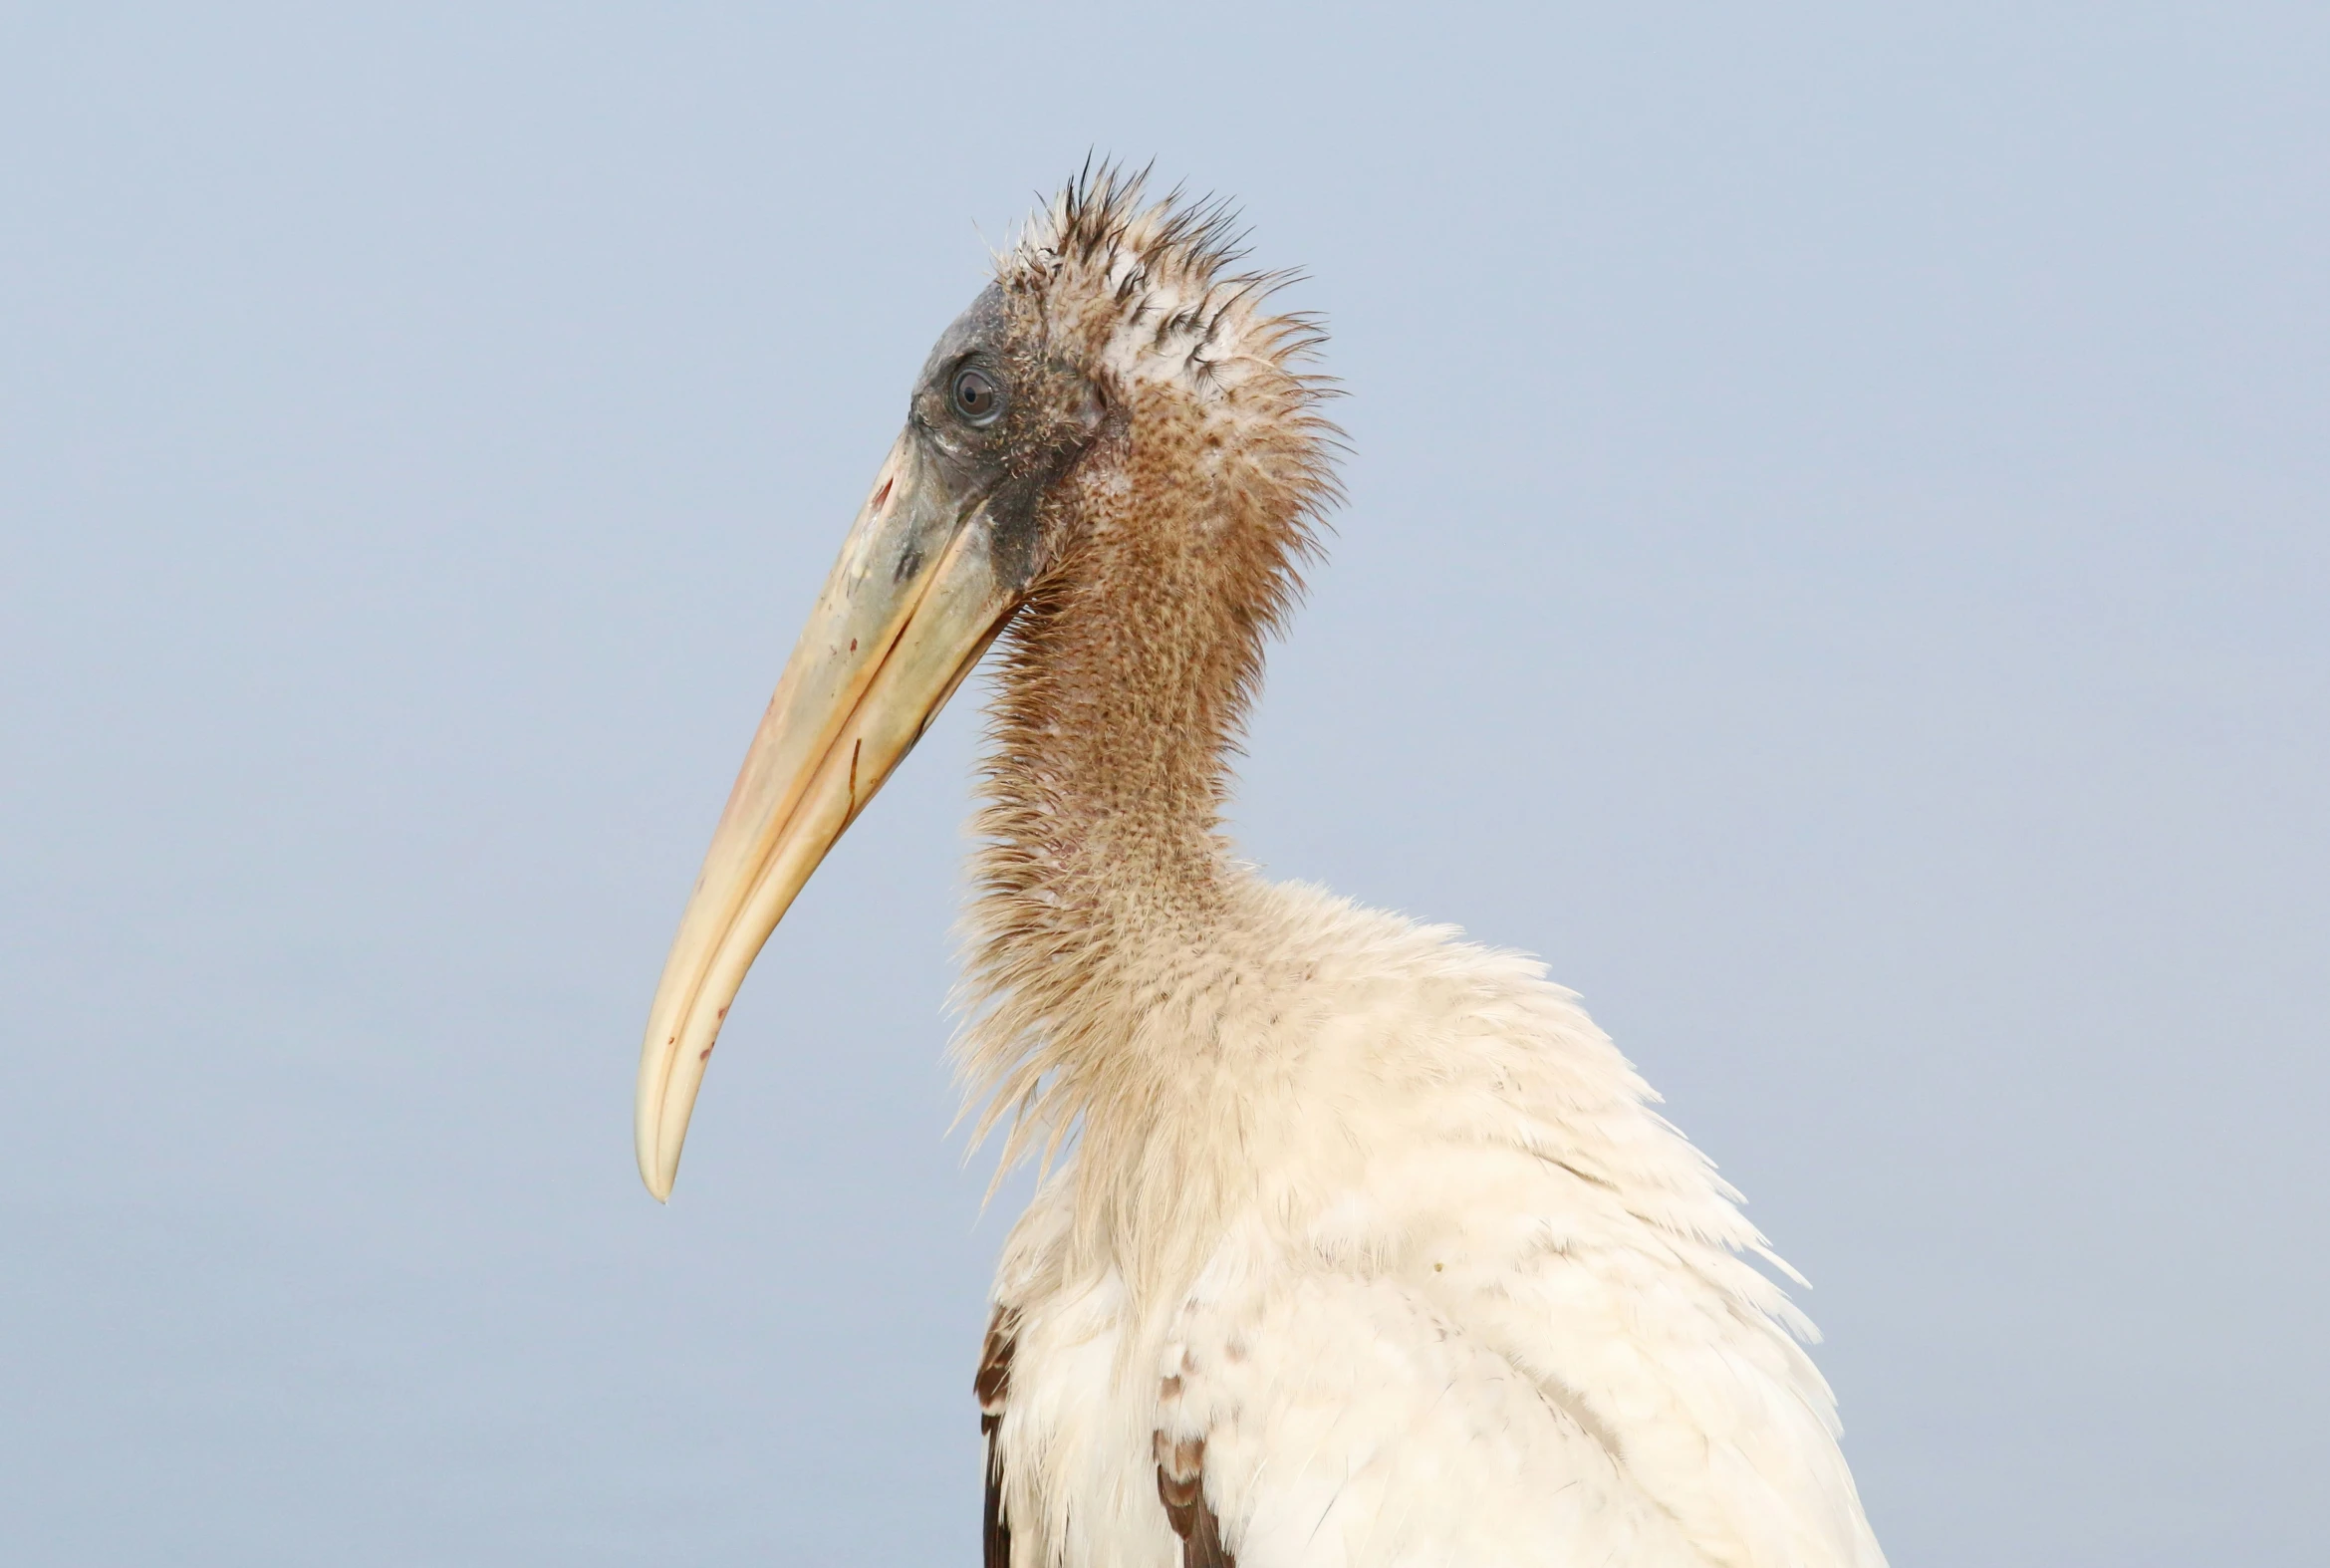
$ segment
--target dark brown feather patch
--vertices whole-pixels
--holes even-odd
[[[1016,1343],[1017,1314],[998,1306],[990,1322],[973,1388],[981,1410],[980,1427],[985,1442],[985,1480],[982,1536],[984,1568],[1011,1568],[1011,1535],[1003,1513],[1002,1474],[999,1450],[999,1431],[1009,1391],[1011,1365]]]
[[[1235,1568],[1235,1558],[1222,1545],[1218,1518],[1203,1496],[1203,1437],[1169,1441],[1162,1431],[1155,1435],[1159,1492],[1173,1530],[1182,1542],[1182,1568]]]

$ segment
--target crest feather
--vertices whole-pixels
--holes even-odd
[[[1224,197],[1191,198],[1178,185],[1155,201],[1148,196],[1149,170],[1089,164],[1034,215],[1018,242],[997,258],[997,281],[1008,290],[1042,297],[1048,318],[1089,331],[1113,368],[1143,380],[1177,379],[1200,391],[1230,381],[1271,383],[1282,417],[1301,419],[1311,404],[1334,393],[1332,380],[1298,369],[1315,359],[1324,339],[1323,323],[1314,314],[1265,310],[1277,290],[1301,279],[1299,272],[1240,269],[1248,253],[1238,214]],[[1321,420],[1314,429],[1332,445],[1334,432]]]

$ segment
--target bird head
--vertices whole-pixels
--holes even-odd
[[[1017,613],[1129,535],[1208,560],[1226,588],[1225,612],[1257,632],[1275,622],[1293,588],[1290,560],[1304,545],[1303,519],[1331,486],[1324,450],[1328,428],[1312,411],[1321,388],[1295,368],[1318,336],[1308,321],[1263,309],[1280,277],[1237,272],[1227,217],[1219,205],[1144,201],[1140,179],[1104,169],[1073,182],[998,260],[995,277],[940,337],[910,393],[906,423],[881,466],[781,678],[733,788],[666,962],[645,1036],[637,1100],[636,1147],[643,1178],[658,1198],[668,1197],[696,1094],[720,1027],[750,965],[805,882]]]

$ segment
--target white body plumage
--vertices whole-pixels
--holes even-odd
[[[1201,1441],[1202,1491],[1240,1568],[1375,1568],[1487,1563],[1875,1568],[1883,1562],[1840,1451],[1830,1390],[1793,1337],[1811,1327],[1741,1252],[1772,1256],[1708,1162],[1649,1106],[1653,1094],[1577,1004],[1533,963],[1299,887],[1251,882],[1220,951],[1153,954],[1150,982],[1118,1021],[1118,1088],[1085,1104],[1084,1142],[1107,1162],[1071,1161],[1048,1179],[1007,1242],[993,1298],[1015,1344],[996,1441],[1015,1562],[1093,1568],[1169,1568],[1183,1552],[1159,1503],[1160,1463]]]

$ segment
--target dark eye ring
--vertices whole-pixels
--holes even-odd
[[[967,423],[982,426],[993,422],[1001,412],[1004,400],[1003,389],[995,378],[977,367],[965,367],[956,373],[950,387],[950,398],[954,412]]]

